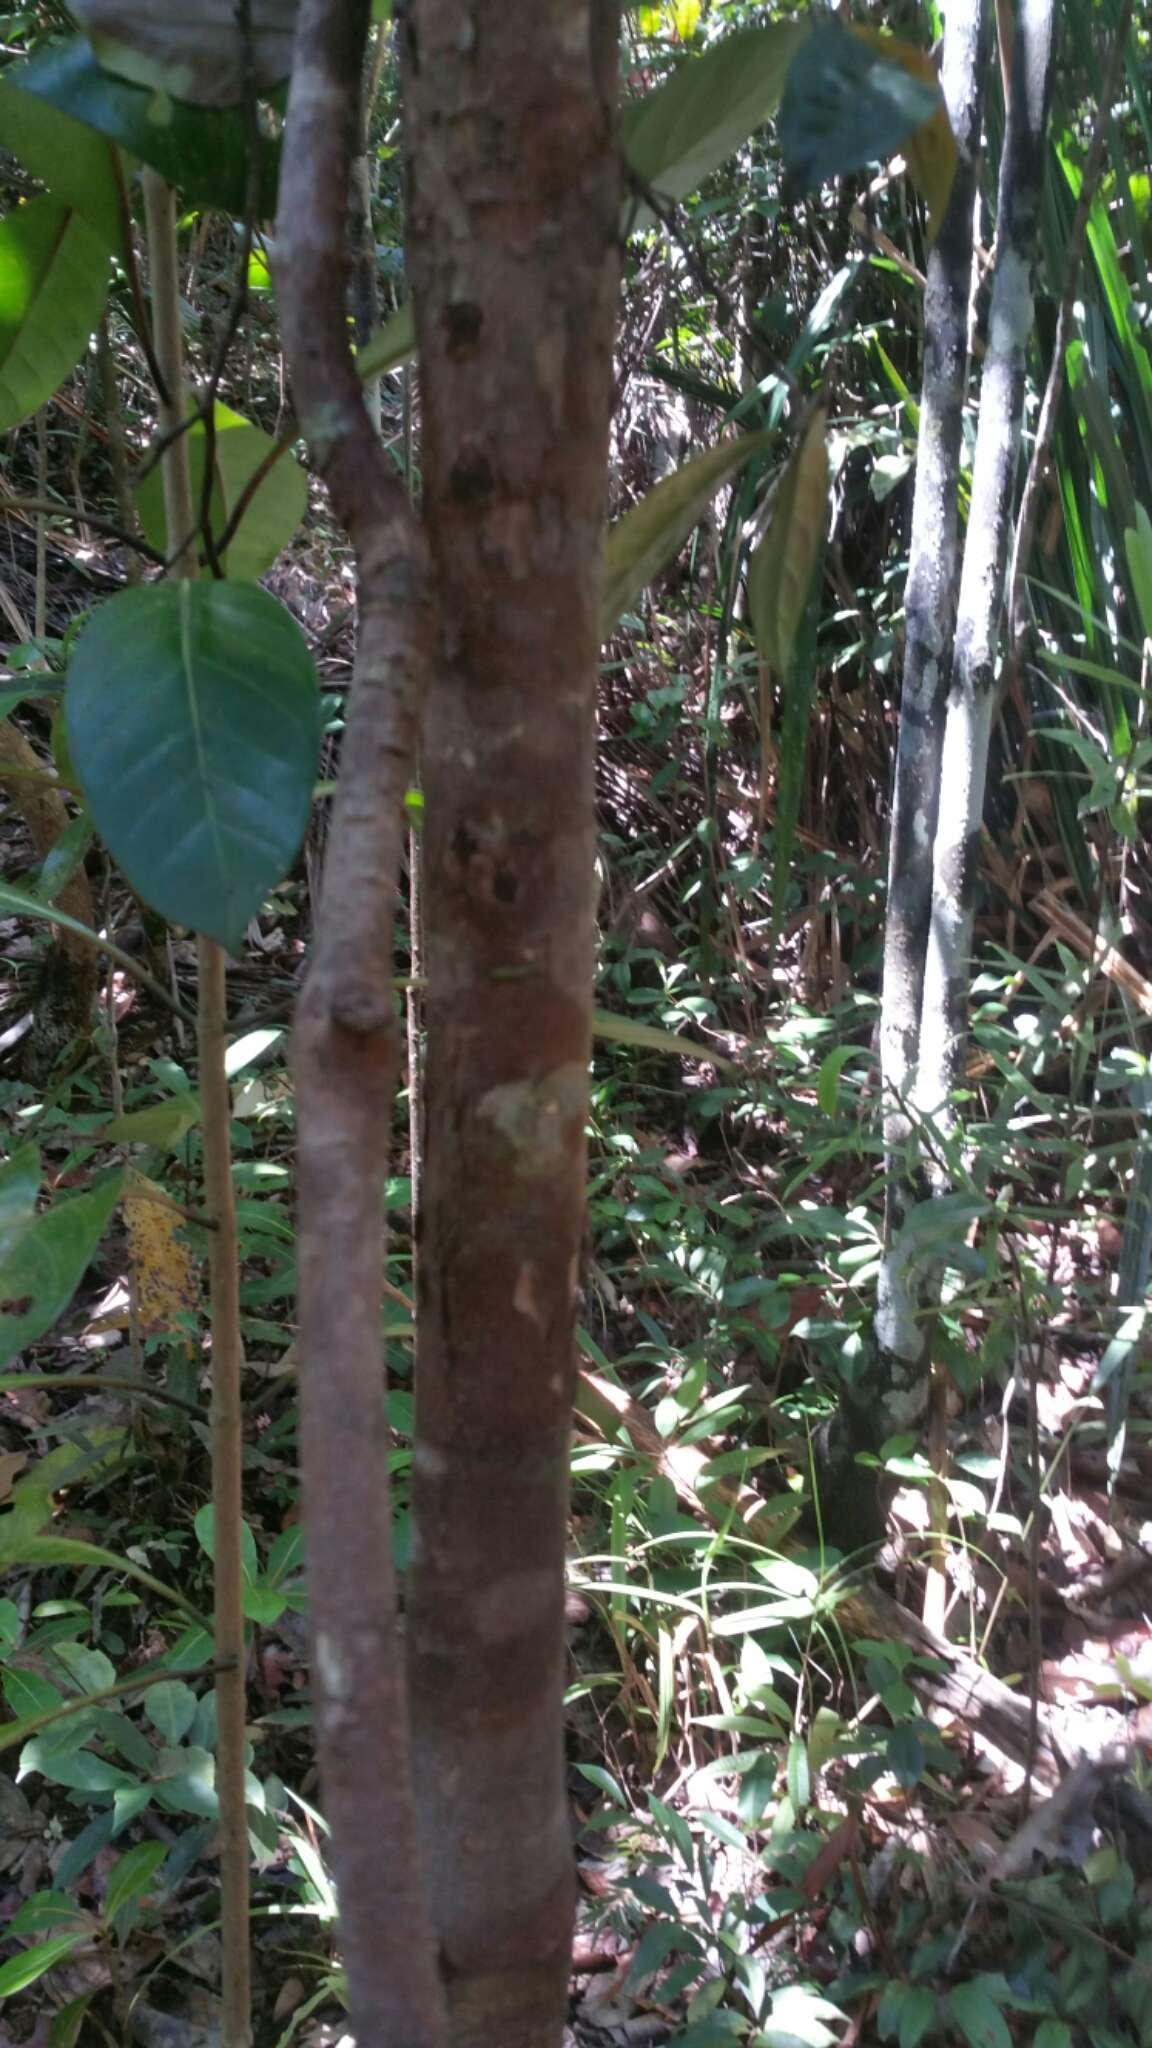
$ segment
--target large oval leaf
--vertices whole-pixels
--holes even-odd
[[[83,355],[103,308],[108,282],[108,248],[98,233],[73,210],[45,195],[15,208],[0,225],[0,431],[10,428],[37,410],[55,391]]]
[[[255,491],[221,565],[229,579],[254,582],[269,568],[301,523],[307,508],[307,478],[295,458],[286,449],[278,456]],[[218,401],[215,410],[212,458],[214,476],[209,516],[214,534],[222,534],[247,484],[275,451],[272,436]],[[166,553],[170,551],[160,466],[156,463],[139,487],[136,502],[145,536],[153,546]],[[200,422],[188,434],[193,503],[200,507],[208,434]]]
[[[873,162],[885,160],[936,114],[943,101],[939,90],[855,36],[832,14],[816,20],[789,67],[780,109],[779,138],[789,176],[796,188],[805,190]]]
[[[194,108],[108,73],[97,62],[85,37],[75,37],[47,48],[5,73],[6,82],[81,122],[162,173],[190,202],[240,215],[245,209],[247,186],[247,128],[240,109],[220,111]],[[275,210],[280,144],[262,135],[259,198],[260,215],[271,217]]]
[[[7,1365],[23,1348],[45,1333],[65,1310],[97,1248],[119,1196],[122,1176],[116,1174],[88,1193],[57,1203],[16,1230],[0,1265],[0,1365]]]
[[[86,125],[18,86],[22,66],[8,67],[0,81],[0,130],[5,148],[11,151],[33,175],[50,188],[51,196],[74,210],[93,227],[109,250],[122,248],[123,234],[119,187],[113,164],[113,144]]]
[[[172,582],[121,592],[99,610],[76,641],[65,696],[69,745],[96,826],[135,889],[166,918],[208,934],[234,950],[270,888],[283,877],[298,848],[307,823],[319,741],[319,698],[311,657],[292,617],[270,594],[256,587],[220,582]]]
[[[675,201],[687,195],[732,155],[776,109],[792,59],[812,32],[808,21],[785,21],[736,30],[701,55],[688,58],[661,86],[624,113],[624,146],[629,165],[643,183],[664,197]]]
[[[608,637],[623,612],[675,555],[721,485],[751,456],[764,452],[772,443],[773,435],[762,433],[739,437],[706,451],[665,478],[625,514],[610,531],[606,544],[602,619],[603,635]]]
[[[234,0],[183,0],[178,8],[168,0],[75,0],[75,11],[93,39],[102,62],[109,69],[150,88],[206,108],[239,104],[243,97],[249,57],[257,91],[268,92],[287,78],[291,67],[297,0],[253,0],[249,10],[251,49],[245,53]]]

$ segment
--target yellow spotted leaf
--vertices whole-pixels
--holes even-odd
[[[957,164],[957,150],[946,108],[942,102],[935,113],[904,143],[902,150],[910,175],[928,210],[929,242],[934,241],[948,203]],[[850,23],[850,32],[926,85],[939,87],[938,67],[926,51],[873,27]]]
[[[130,1171],[126,1174],[122,1206],[127,1237],[137,1319],[142,1336],[174,1331],[197,1308],[199,1293],[196,1259],[183,1233],[184,1217],[161,1188],[142,1174]]]

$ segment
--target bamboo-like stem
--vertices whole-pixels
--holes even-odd
[[[213,1493],[214,1635],[217,1665],[217,1777],[222,1937],[221,2037],[224,2048],[247,2048],[250,2041],[249,1860],[245,1783],[247,1745],[242,1552],[242,1426],[238,1251],[230,1149],[230,1093],[224,1062],[226,1043],[225,955],[217,943],[201,935],[198,952],[199,985],[198,1030],[205,1206],[210,1223],[209,1278],[213,1384],[211,1434]],[[155,347],[167,395],[160,402],[160,430],[169,437],[161,462],[169,544],[181,540],[168,573],[194,578],[197,570],[193,502],[186,435],[175,431],[185,416],[175,198],[166,182],[146,167],[144,177]]]

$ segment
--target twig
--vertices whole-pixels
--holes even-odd
[[[119,542],[154,563],[161,564],[166,560],[164,553],[117,521],[86,511],[83,518],[85,524]],[[72,508],[51,498],[34,498],[16,497],[5,492],[0,498],[0,513],[16,513],[57,517],[75,523],[78,516]]]

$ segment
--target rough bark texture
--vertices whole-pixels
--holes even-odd
[[[409,258],[421,362],[424,502],[441,624],[441,652],[425,728],[428,1077],[409,1640],[416,1783],[455,2048],[557,2048],[563,2027],[574,1883],[562,1763],[563,1597],[575,1290],[584,1201],[584,1143],[593,966],[593,732],[620,189],[615,131],[617,19],[613,0],[417,0],[402,24],[410,189]]]
[[[1023,0],[1017,15],[1010,105],[999,182],[996,256],[970,506],[957,618],[954,661],[941,766],[939,812],[933,856],[933,892],[926,953],[916,1108],[945,1132],[952,1124],[951,1096],[958,1081],[967,1033],[967,999],[977,860],[994,698],[995,665],[1001,637],[1023,414],[1026,350],[1033,320],[1031,280],[1041,193],[1052,66],[1054,0]]]
[[[968,322],[973,260],[973,222],[989,17],[983,0],[953,0],[946,12],[941,80],[959,154],[954,185],[928,264],[924,309],[924,366],[908,578],[905,597],[906,647],[891,824],[880,1045],[887,1173],[887,1250],[878,1287],[877,1337],[881,1352],[910,1365],[914,1383],[923,1379],[925,1333],[900,1249],[900,1230],[909,1206],[924,1192],[915,1160],[909,1161],[910,1107],[918,1063],[925,952],[932,893],[932,861],[960,562],[959,502],[962,414],[968,376]]]
[[[283,331],[299,419],[358,555],[359,601],[357,659],[313,960],[299,1006],[295,1042],[298,1138],[301,1431],[318,1750],[337,1881],[353,2031],[362,2048],[442,2048],[445,2016],[421,1877],[410,1769],[407,1701],[395,1603],[382,1345],[383,1189],[401,1047],[391,985],[393,921],[404,828],[403,806],[431,640],[426,553],[404,491],[371,429],[349,351],[344,316],[346,203],[369,0],[303,0],[298,25],[278,221]]]

